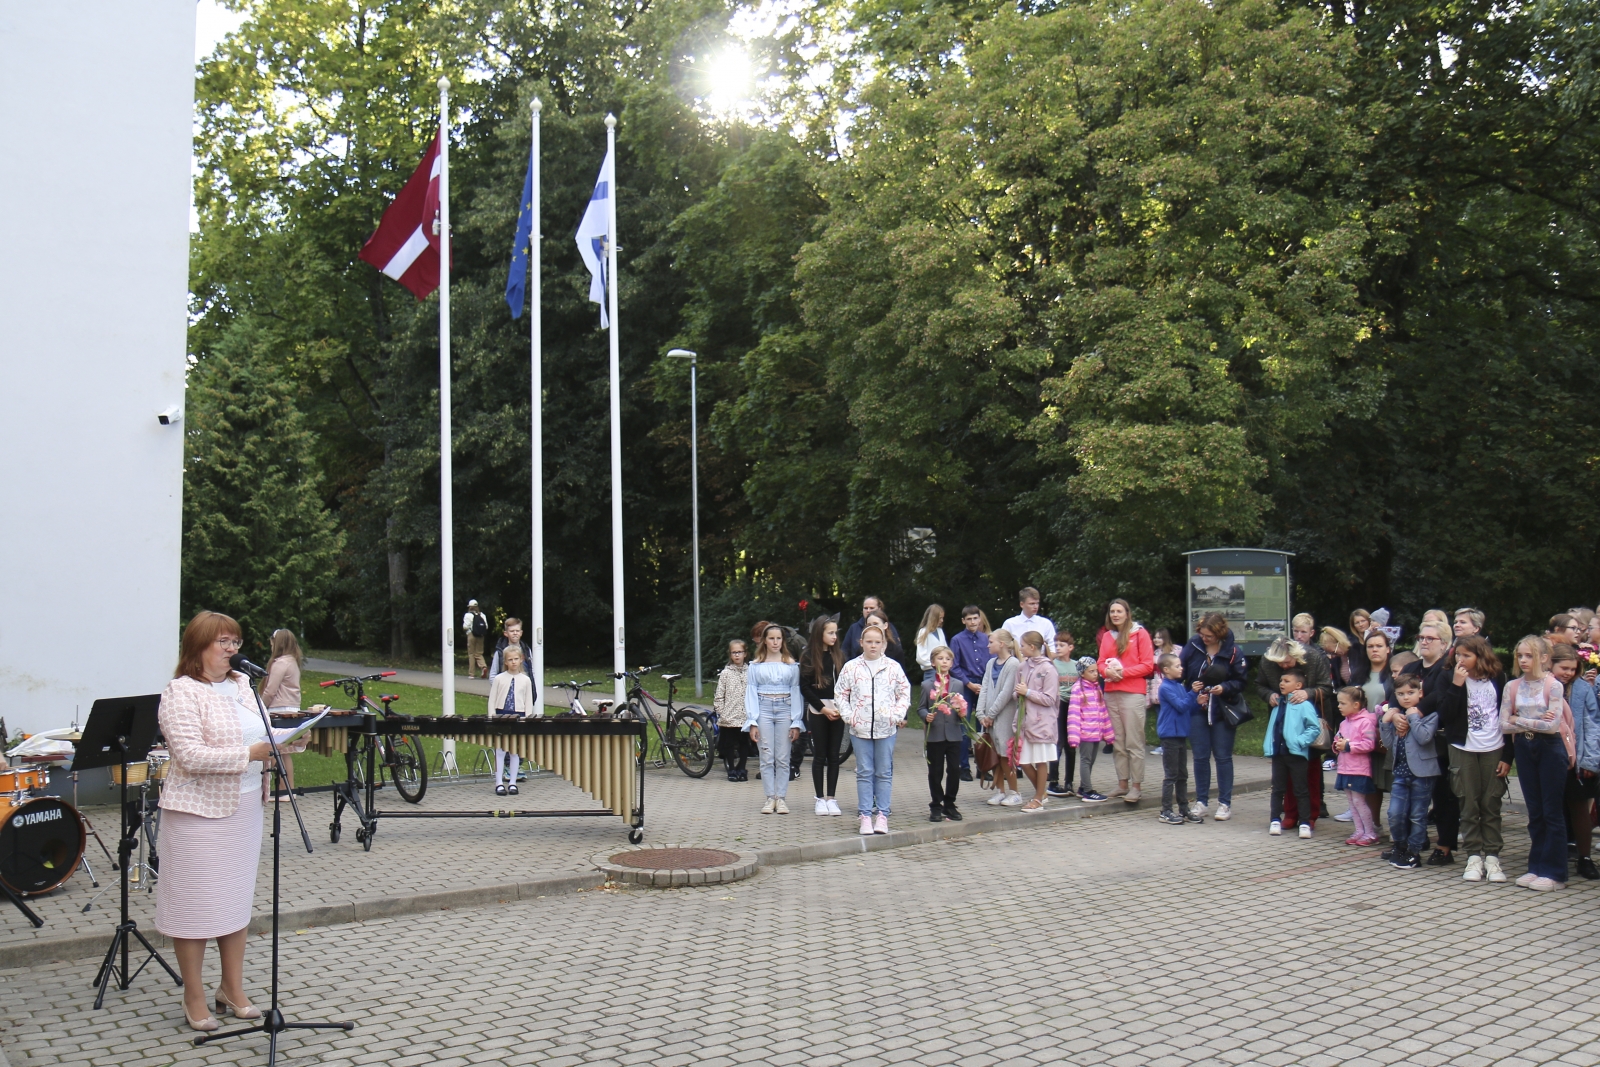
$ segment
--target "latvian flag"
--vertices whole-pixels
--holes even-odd
[[[382,217],[379,225],[358,256],[401,284],[421,300],[438,288],[440,279],[439,258],[439,188],[441,131],[426,152],[419,166]]]

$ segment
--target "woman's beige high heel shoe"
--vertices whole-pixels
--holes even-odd
[[[239,1006],[232,1003],[225,995],[219,986],[215,996],[215,1009],[218,1015],[223,1015],[225,1008],[231,1011],[234,1017],[241,1019],[259,1019],[262,1014],[259,1008],[252,1005]]]
[[[185,1005],[184,1010],[186,1021],[192,1030],[204,1032],[210,1032],[219,1029],[220,1024],[215,1017],[208,1015],[198,1022],[189,1015]]]

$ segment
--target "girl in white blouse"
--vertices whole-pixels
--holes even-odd
[[[520,647],[512,645],[503,652],[503,670],[493,678],[488,704],[489,714],[522,717],[534,713],[531,679],[523,672],[524,657]],[[518,795],[517,779],[520,768],[520,758],[515,752],[495,749],[496,796]]]

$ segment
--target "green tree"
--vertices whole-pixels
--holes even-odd
[[[250,655],[259,657],[268,649],[272,631],[283,626],[302,635],[326,615],[344,538],[325,506],[313,435],[296,403],[297,386],[288,374],[274,338],[247,318],[236,321],[207,360],[190,374],[186,412],[182,610],[185,618],[202,609],[218,610],[239,619]]]

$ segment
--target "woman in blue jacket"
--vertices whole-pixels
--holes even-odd
[[[1211,779],[1211,761],[1215,760],[1219,804],[1214,817],[1218,822],[1230,819],[1234,777],[1233,759],[1236,729],[1222,713],[1220,704],[1242,702],[1247,676],[1247,665],[1223,614],[1211,611],[1204,616],[1180,654],[1183,685],[1196,693],[1204,691],[1212,693],[1210,701],[1191,716],[1189,739],[1193,752],[1196,798],[1190,807],[1190,814],[1202,820],[1207,811]]]

